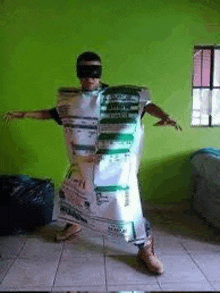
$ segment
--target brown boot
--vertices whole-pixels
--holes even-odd
[[[68,223],[64,229],[63,231],[59,232],[56,236],[56,241],[62,241],[66,240],[71,236],[78,233],[82,230],[82,227],[78,224],[70,224]]]
[[[161,261],[159,261],[159,260],[154,252],[154,241],[153,237],[151,237],[148,243],[143,248],[139,250],[137,257],[137,260],[146,266],[146,267],[150,273],[158,274],[162,274],[163,272],[163,265]]]

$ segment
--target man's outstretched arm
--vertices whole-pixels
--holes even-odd
[[[143,117],[145,113],[147,113],[154,117],[161,119],[160,121],[153,125],[156,126],[165,126],[170,125],[168,126],[173,126],[177,129],[175,130],[182,130],[182,128],[172,119],[168,117],[170,116],[166,113],[159,107],[155,104],[154,103],[150,103],[144,107],[143,114],[142,112],[141,118]]]
[[[10,120],[24,118],[29,118],[42,120],[47,119],[51,119],[53,118],[50,112],[50,110],[38,110],[34,111],[15,111],[6,113],[4,117],[6,120]]]

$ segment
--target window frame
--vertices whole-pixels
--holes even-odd
[[[219,50],[220,52],[220,45],[196,45],[198,46],[194,46],[193,57],[193,64],[192,85],[192,95],[191,93],[192,98],[192,102],[191,119],[190,126],[193,127],[220,127],[220,121],[219,124],[213,124],[212,121],[213,119],[212,114],[208,113],[208,123],[206,124],[193,124],[193,114],[195,113],[196,109],[193,108],[194,96],[195,98],[194,91],[196,89],[204,90],[206,89],[210,90],[210,94],[212,95],[212,91],[215,89],[219,89],[220,91],[220,85],[218,86],[214,86],[214,62],[215,62],[214,58],[214,54],[215,50]],[[204,86],[202,85],[203,81],[202,76],[204,67],[203,66],[203,51],[206,50],[210,50],[210,67],[209,86]],[[200,50],[202,50],[201,55],[202,53],[201,60],[201,65],[200,69],[201,73],[201,86],[195,86],[194,83],[195,62],[194,57],[195,59],[195,53]],[[209,107],[211,107],[213,99],[211,97],[211,106],[209,102]],[[201,113],[201,107],[198,111]]]

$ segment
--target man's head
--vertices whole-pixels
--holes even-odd
[[[78,56],[77,61],[76,68],[77,66],[77,76],[80,80],[81,85],[84,90],[93,90],[99,87],[100,83],[100,79],[102,71],[101,60],[101,58],[96,53],[88,51],[89,52],[85,52]]]

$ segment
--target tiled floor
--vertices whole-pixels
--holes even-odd
[[[151,221],[154,229],[155,239],[155,250],[159,258],[163,261],[165,270],[164,274],[160,276],[151,275],[145,272],[143,268],[138,267],[136,260],[137,249],[132,245],[125,243],[115,243],[107,240],[100,235],[85,229],[76,237],[62,243],[55,243],[54,238],[56,233],[62,226],[56,222],[41,228],[30,234],[4,237],[0,237],[0,291],[28,290],[35,291],[91,291],[95,292],[138,291],[211,291],[220,290],[220,244],[218,239],[213,239],[216,233],[194,215],[184,212],[184,206],[180,206],[155,207],[151,208]]]

